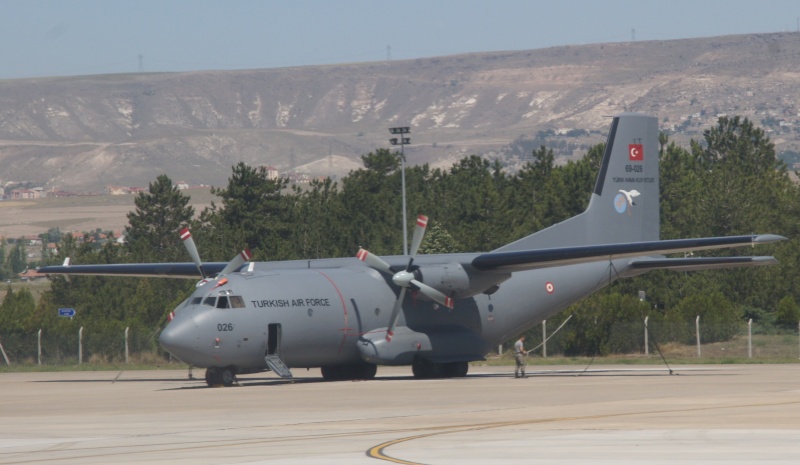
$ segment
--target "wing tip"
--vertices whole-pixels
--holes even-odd
[[[772,234],[765,234],[761,235],[755,235],[753,239],[753,243],[760,243],[758,244],[767,243],[778,242],[788,240],[786,237],[780,235]]]

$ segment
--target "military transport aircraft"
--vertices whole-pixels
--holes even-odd
[[[194,263],[47,266],[40,273],[190,278],[201,278],[194,293],[170,314],[170,320],[158,339],[163,348],[190,366],[205,368],[208,385],[234,384],[236,375],[270,370],[283,377],[291,377],[290,368],[320,367],[325,380],[368,379],[375,377],[377,365],[411,365],[415,378],[466,376],[469,362],[483,359],[492,348],[620,278],[630,277],[655,269],[692,270],[777,264],[773,257],[745,257],[666,258],[666,254],[761,244],[784,240],[782,236],[766,235],[659,240],[658,118],[630,113],[614,116],[598,178],[586,212],[490,252],[428,255],[417,255],[428,218],[419,216],[408,256],[378,257],[361,248],[356,257],[276,262],[251,262],[247,250],[228,263],[202,263],[189,231],[180,232]]]

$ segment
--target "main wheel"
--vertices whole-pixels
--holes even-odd
[[[440,377],[442,374],[442,365],[419,358],[415,358],[412,364],[412,372],[415,378],[422,379],[427,379]]]
[[[468,362],[453,362],[444,364],[444,377],[465,377],[467,374],[469,366]]]
[[[208,367],[205,373],[205,380],[208,386],[212,387],[216,385],[222,384],[222,379],[220,373],[216,367]]]
[[[357,366],[355,379],[366,380],[371,380],[375,378],[377,371],[377,365],[371,364],[366,362]]]
[[[233,385],[236,381],[236,373],[234,368],[229,366],[230,367],[225,367],[220,369],[219,371],[221,382],[225,387],[229,387]]]
[[[344,366],[321,366],[321,372],[322,376],[325,381],[335,381],[344,380]]]

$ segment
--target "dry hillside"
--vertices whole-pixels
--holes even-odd
[[[564,133],[573,128],[600,131],[573,138],[577,144],[604,142],[609,115],[624,111],[639,111],[659,115],[664,130],[675,131],[673,138],[699,137],[719,114],[741,114],[759,122],[767,120],[778,148],[798,151],[800,76],[800,33],[782,33],[683,40],[597,44],[524,51],[471,54],[427,59],[295,68],[186,73],[108,75],[0,81],[0,179],[4,182],[25,180],[57,190],[101,190],[107,185],[145,185],[161,173],[191,184],[224,184],[234,163],[271,164],[283,172],[296,168],[317,175],[341,176],[359,164],[360,156],[378,147],[388,147],[388,126],[412,126],[412,145],[405,150],[410,162],[443,165],[467,153],[501,153],[515,139],[548,130]]]

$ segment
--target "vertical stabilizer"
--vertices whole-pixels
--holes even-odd
[[[496,251],[508,251],[573,246],[649,241],[658,240],[660,231],[658,121],[656,117],[635,113],[626,113],[614,117],[609,134],[599,174],[587,210],[581,214],[502,247]],[[563,195],[576,195],[566,191]]]

